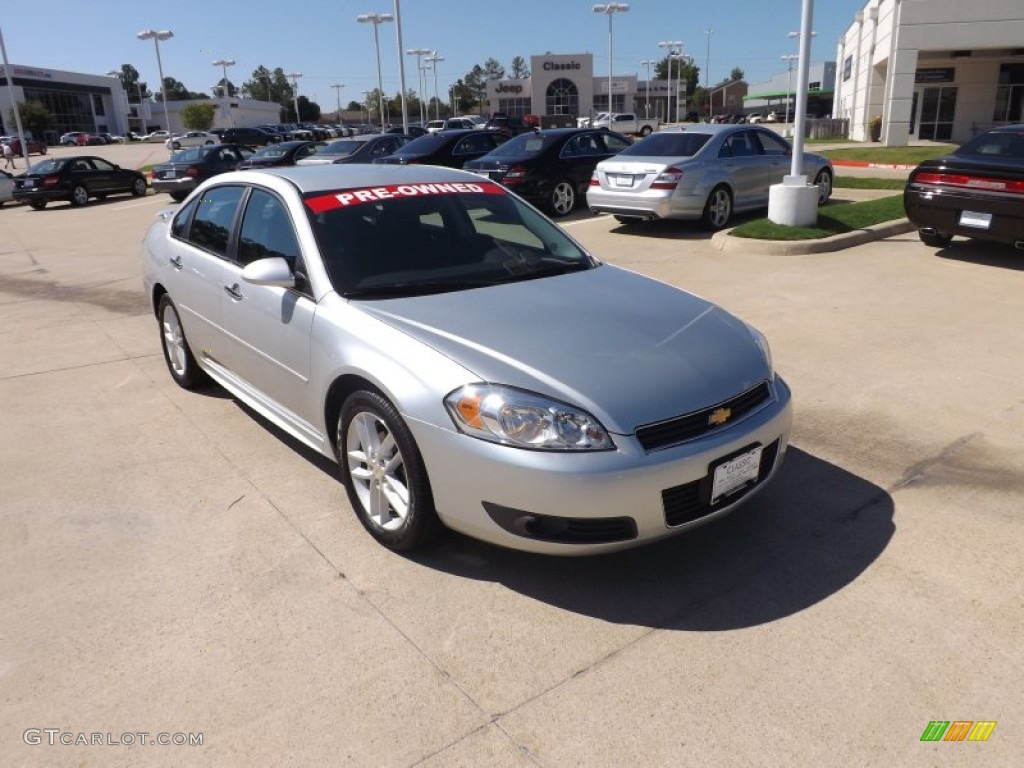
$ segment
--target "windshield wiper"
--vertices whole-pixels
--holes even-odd
[[[464,290],[488,286],[496,284],[492,278],[485,280],[460,280],[405,282],[361,288],[355,288],[343,291],[341,295],[346,298],[387,298],[423,295]]]

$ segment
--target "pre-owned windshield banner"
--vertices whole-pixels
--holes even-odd
[[[365,203],[371,203],[383,200],[451,194],[504,194],[504,190],[497,184],[490,182],[440,182],[436,183],[416,183],[343,190],[308,198],[304,202],[314,213],[318,213]]]

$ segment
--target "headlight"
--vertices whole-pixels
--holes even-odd
[[[765,336],[756,329],[748,325],[749,330],[755,343],[762,352],[768,368],[769,378],[772,378],[774,374],[772,357],[769,345]]]
[[[465,433],[481,439],[516,447],[556,451],[610,450],[615,446],[606,431],[594,417],[584,411],[544,396],[508,387],[481,383],[463,386],[445,397],[445,404],[456,426]]]

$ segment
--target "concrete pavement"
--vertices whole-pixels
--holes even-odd
[[[908,234],[834,253],[773,258],[754,247],[721,252],[697,226],[667,223],[623,229],[609,217],[575,216],[567,229],[601,257],[711,298],[764,331],[796,399],[793,446],[778,481],[738,513],[686,537],[611,557],[563,560],[499,550],[452,534],[438,549],[407,559],[382,550],[358,526],[330,463],[316,458],[216,388],[189,394],[172,384],[160,355],[155,324],[140,293],[139,240],[165,196],[0,211],[0,540],[0,753],[3,765],[713,766],[1010,766],[1024,753],[1024,671],[1021,507],[1024,500],[1024,337],[1016,331],[1024,285],[1024,262],[1011,250],[963,242],[936,253]],[[921,743],[923,730],[934,720],[997,720],[986,743]],[[202,745],[149,745],[160,734],[202,734]],[[114,743],[61,745],[95,733]]]

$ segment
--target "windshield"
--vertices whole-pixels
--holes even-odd
[[[689,157],[695,155],[711,138],[711,134],[684,132],[661,132],[652,134],[631,145],[619,153],[619,157],[630,155],[634,156],[655,157]]]
[[[199,162],[217,148],[204,146],[182,150],[172,155],[170,161],[174,163],[188,163]]]
[[[351,298],[387,298],[459,290],[552,276],[591,268],[599,264],[550,221],[491,182],[417,183],[312,193],[304,199],[330,281],[338,293]]]
[[[538,155],[558,139],[554,137],[528,133],[517,136],[505,142],[490,153],[490,157]]]
[[[364,141],[343,140],[332,142],[320,150],[318,154],[338,155],[345,156],[353,153],[366,144]]]
[[[438,133],[425,135],[414,139],[393,154],[412,155],[430,154],[444,146],[451,138],[451,134]]]
[[[58,172],[64,167],[66,161],[59,159],[42,160],[32,165],[27,172],[34,174],[50,174]]]
[[[1024,131],[993,131],[976,136],[954,152],[954,154],[986,157],[1015,158],[1024,160]]]

